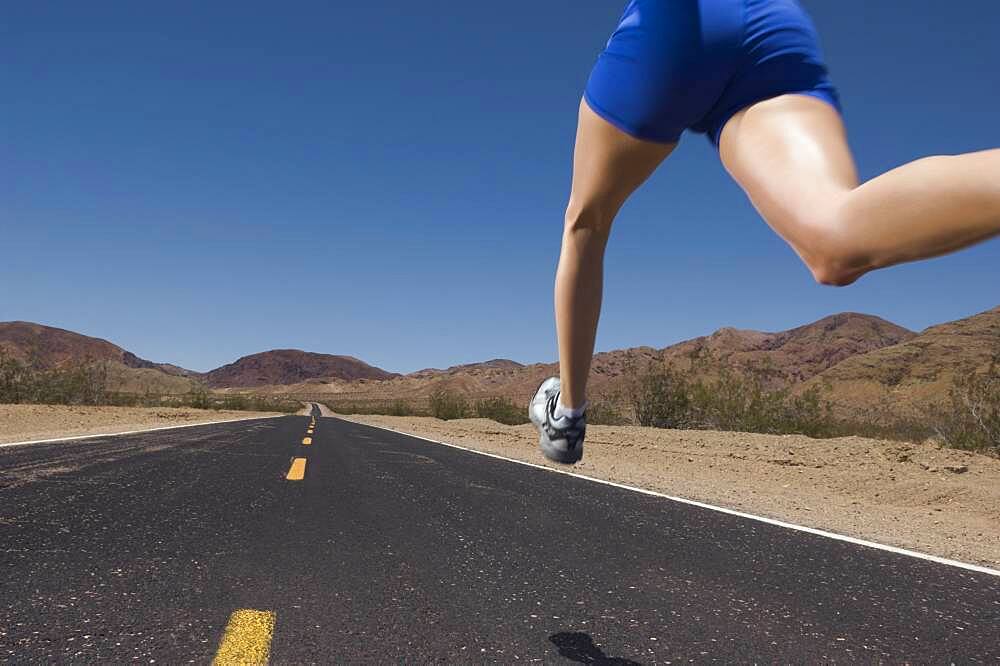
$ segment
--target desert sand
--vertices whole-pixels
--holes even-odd
[[[5,443],[99,434],[109,434],[169,426],[273,416],[278,414],[238,411],[223,411],[160,407],[152,408],[71,406],[55,405],[0,405],[0,444]]]
[[[784,436],[720,432],[666,430],[637,427],[589,426],[584,460],[572,468],[573,472],[827,531],[989,567],[1000,567],[1000,459],[941,447],[929,442],[914,444],[851,437],[821,440],[795,435]],[[348,419],[555,468],[537,451],[537,435],[531,425],[508,426],[484,419],[442,421],[434,418],[348,415]]]

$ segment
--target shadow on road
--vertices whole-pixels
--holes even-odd
[[[640,663],[628,659],[608,657],[600,648],[595,645],[590,635],[582,632],[560,632],[550,636],[549,640],[558,648],[560,655],[574,662],[599,666],[641,666]]]

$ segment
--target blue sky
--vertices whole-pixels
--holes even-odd
[[[429,4],[409,2],[73,3],[36,0],[7,7],[0,31],[0,248],[0,320],[31,320],[109,339],[144,357],[203,371],[260,350],[289,347],[354,356],[401,373],[503,356],[530,363],[556,358],[551,297],[579,96],[594,61],[625,3],[582,1]],[[605,302],[598,349],[665,345],[727,326],[777,331],[845,310],[874,313],[916,330],[998,305],[999,241],[952,256],[884,271],[842,291],[815,285],[790,250],[760,221],[702,136],[691,135],[620,215],[609,250]],[[881,2],[804,0],[822,35],[829,66],[843,97],[853,147],[864,179],[919,156],[1000,146],[999,3],[984,0]]]

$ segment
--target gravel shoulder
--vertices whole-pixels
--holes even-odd
[[[721,432],[665,430],[637,427],[589,426],[585,459],[573,468],[573,472],[867,540],[990,567],[1000,567],[1000,459],[938,447],[930,443],[913,444],[852,437],[822,440],[795,435],[782,436]],[[507,426],[485,419],[443,421],[428,417],[349,415],[344,418],[552,467],[537,451],[537,435],[531,425]]]
[[[160,427],[273,416],[279,414],[239,411],[222,411],[185,408],[92,407],[88,406],[38,405],[0,405],[0,444],[6,443],[100,434],[112,434]]]

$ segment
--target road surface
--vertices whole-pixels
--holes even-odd
[[[269,654],[271,664],[367,662],[553,662],[589,664],[771,662],[997,663],[1000,659],[1000,578],[847,543],[512,463],[337,419],[308,417],[298,416],[0,449],[0,659],[18,663],[83,662],[201,663]]]

